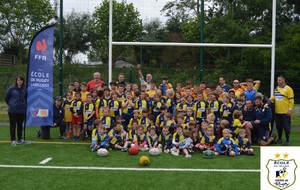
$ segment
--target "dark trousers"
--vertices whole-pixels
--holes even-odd
[[[10,125],[10,129],[11,141],[15,141],[16,139],[15,130],[16,132],[16,125],[17,127],[17,132],[18,140],[21,140],[22,138],[23,123],[25,118],[25,114],[21,113],[9,113]]]

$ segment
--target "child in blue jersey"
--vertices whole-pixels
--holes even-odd
[[[159,135],[159,139],[158,140],[159,144],[158,146],[159,148],[162,152],[169,153],[172,146],[172,136],[169,132],[169,128],[167,127],[163,127],[162,132],[163,133]]]
[[[222,155],[237,156],[238,154],[238,150],[237,146],[235,142],[231,137],[230,139],[230,130],[228,129],[224,129],[222,133],[223,133],[223,137],[220,139],[219,140],[217,144],[216,143],[216,148],[219,154]]]
[[[156,118],[156,122],[155,123],[158,129],[160,130],[161,123],[164,121],[164,116],[166,112],[167,114],[167,106],[166,105],[162,105],[161,108],[161,112]]]
[[[179,143],[178,144],[178,148],[177,150],[172,152],[172,153],[174,156],[178,156],[180,153],[184,153],[185,154],[185,158],[190,158],[192,156],[191,153],[193,141],[191,138],[191,131],[187,130],[185,130],[184,129],[183,134],[184,139]]]
[[[252,155],[254,155],[254,152],[252,148],[250,148],[251,144],[247,138],[245,138],[246,134],[246,130],[242,128],[240,128],[239,131],[239,135],[235,142],[236,142],[237,146],[238,146],[238,150],[239,154]]]
[[[108,140],[108,136],[105,131],[105,127],[101,125],[101,120],[97,119],[92,123],[94,124],[95,128],[92,132],[92,139],[91,150],[94,152],[101,148],[105,148],[108,149],[109,145]]]
[[[149,133],[150,129],[155,129],[155,130],[158,135],[158,131],[156,126],[155,125],[155,116],[153,115],[149,115],[148,118],[148,123],[147,130]]]
[[[197,128],[195,128],[191,130],[191,135],[192,133],[191,139],[192,137],[193,143],[192,150],[194,151],[199,150],[199,148],[202,136],[200,136],[201,133],[199,132]]]
[[[151,104],[152,115],[156,116],[154,117],[156,118],[161,112],[161,108],[163,104],[160,102],[160,98],[156,93],[153,98],[152,105]]]
[[[206,101],[204,101],[203,92],[201,91],[199,92],[198,92],[197,96],[197,100],[194,105],[193,109],[194,113],[194,119],[196,120],[197,124],[198,127],[200,128],[202,122],[205,122],[205,120],[208,110],[208,105]]]
[[[121,115],[120,103],[119,102],[117,98],[118,97],[118,93],[115,91],[113,91],[111,97],[112,95],[112,99],[108,102],[108,104],[110,111],[110,116],[114,118],[117,115]]]
[[[216,147],[217,141],[216,137],[214,135],[214,131],[212,126],[211,125],[207,125],[206,127],[205,134],[202,138],[200,142],[199,149],[202,151],[209,150],[216,151]]]
[[[192,107],[188,107],[186,110],[186,116],[184,118],[184,123],[188,124],[190,121],[194,121],[195,120],[193,116],[193,111]]]
[[[114,121],[113,116],[112,118],[109,114],[109,109],[107,108],[105,108],[103,114],[105,115],[101,117],[100,119],[102,122],[102,124],[106,129],[108,132],[111,128],[112,123],[114,123]]]
[[[149,112],[147,108],[144,108],[142,111],[142,116],[139,120],[139,125],[140,125],[144,127],[144,132],[147,132],[147,128],[149,124],[148,114]]]
[[[110,139],[109,144],[110,144],[110,148],[112,149],[121,150],[124,146],[124,141],[126,134],[126,132],[124,135],[124,130],[122,130],[121,125],[117,123],[113,123],[113,132],[109,135]]]
[[[93,119],[95,112],[95,106],[92,101],[93,99],[91,94],[87,94],[86,97],[86,103],[84,104],[83,115],[84,123],[82,132],[83,134],[83,139],[87,138],[85,133],[87,133],[88,138],[91,139],[92,127],[93,123]]]
[[[157,136],[155,128],[154,130],[152,127],[147,135],[147,137],[148,145],[149,149],[156,148],[158,145],[158,136]]]

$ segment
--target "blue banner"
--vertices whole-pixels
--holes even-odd
[[[27,101],[26,122],[26,126],[46,126],[53,125],[53,53],[54,31],[54,24],[48,27],[43,29],[36,34],[30,44],[29,51],[29,57],[27,77],[27,86],[28,94]]]

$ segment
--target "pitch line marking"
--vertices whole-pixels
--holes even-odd
[[[133,168],[113,167],[93,167],[73,166],[44,166],[24,165],[0,165],[0,168],[19,168],[38,169],[55,169],[74,170],[103,170],[122,171],[171,171],[190,172],[250,172],[259,173],[260,171],[261,170],[251,169],[206,169],[178,168]]]
[[[38,163],[40,164],[45,164],[51,160],[53,159],[51,158],[47,158],[42,161]]]

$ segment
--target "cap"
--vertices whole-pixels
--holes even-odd
[[[60,96],[56,96],[55,101],[62,101],[62,97]]]

